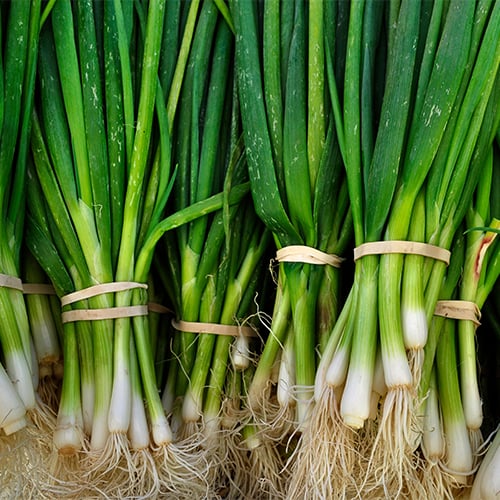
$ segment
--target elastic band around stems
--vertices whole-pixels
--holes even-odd
[[[236,337],[240,336],[249,337],[253,337],[257,336],[256,332],[250,327],[235,325],[225,325],[212,323],[194,322],[179,320],[172,320],[172,326],[178,331],[190,333],[197,333],[201,334],[204,333],[220,335],[232,336]]]
[[[23,285],[21,280],[17,277],[4,274],[0,274],[0,287],[2,287],[14,289],[21,291],[23,291]]]
[[[124,318],[139,316],[144,316],[148,314],[148,305],[130,305],[132,306],[113,307],[101,309],[78,309],[62,312],[61,317],[63,323],[79,321],[87,321]],[[137,288],[148,289],[147,284],[142,283],[123,281],[125,282],[115,282],[98,284],[66,295],[61,298],[61,306],[63,307],[72,303],[107,293],[126,291]]]
[[[276,260],[280,262],[296,262],[313,264],[318,265],[329,265],[333,267],[339,268],[344,259],[334,254],[329,254],[314,248],[302,245],[290,245],[277,250],[276,256]]]
[[[123,281],[125,282],[119,282],[103,283],[95,285],[89,287],[66,295],[61,298],[61,305],[64,306],[75,302],[107,293],[124,291],[137,288],[147,289],[148,288],[147,284],[142,283]]]
[[[62,323],[66,323],[80,321],[88,321],[123,318],[139,316],[144,316],[148,314],[148,305],[137,305],[135,306],[113,307],[102,309],[79,309],[68,311],[64,311],[61,315]]]
[[[480,326],[481,313],[477,304],[471,301],[461,300],[441,300],[437,302],[434,312],[434,315],[441,316],[449,319],[468,320],[472,321],[476,326]]]
[[[429,257],[443,262],[448,266],[451,254],[449,250],[428,243],[399,240],[390,240],[386,241],[368,242],[360,245],[354,249],[354,261],[355,261],[366,255],[374,255],[395,253],[420,255],[425,257]]]
[[[23,293],[27,295],[29,294],[36,295],[56,295],[55,289],[53,285],[44,283],[23,283]]]

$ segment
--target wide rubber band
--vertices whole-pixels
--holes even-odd
[[[477,304],[471,301],[461,300],[441,300],[437,302],[434,312],[434,315],[445,317],[450,319],[467,320],[471,321],[478,326],[480,325],[481,313]]]
[[[95,309],[76,309],[62,312],[61,317],[63,323],[82,321],[89,321],[124,318],[140,316],[144,316],[148,314],[148,305],[130,305],[128,306],[123,306]],[[101,283],[66,295],[61,298],[61,307],[83,300],[107,293],[111,293],[125,291],[138,288],[147,289],[147,284],[141,283],[124,281],[124,282]]]
[[[61,305],[64,306],[82,300],[90,298],[107,293],[126,291],[137,288],[147,289],[148,288],[147,284],[142,283],[123,281],[125,282],[119,282],[103,283],[95,285],[89,287],[66,295],[61,298]]]
[[[308,246],[298,245],[290,245],[277,250],[276,256],[276,260],[280,262],[296,262],[320,265],[328,265],[339,268],[344,259],[334,254],[329,254]]]
[[[235,325],[225,325],[212,323],[194,322],[179,320],[172,320],[172,326],[178,331],[190,333],[197,333],[201,334],[204,333],[237,337],[241,336],[248,337],[253,337],[257,336],[256,332],[251,327]]]
[[[21,291],[23,291],[23,285],[21,280],[17,277],[4,274],[0,274],[0,287],[2,287],[14,289]]]
[[[355,261],[367,255],[396,254],[413,254],[431,258],[442,261],[448,266],[451,254],[449,250],[428,243],[399,240],[390,240],[388,241],[367,242],[354,248],[354,261]]]
[[[82,321],[89,321],[124,318],[140,316],[144,316],[148,314],[148,305],[136,305],[134,306],[113,307],[100,309],[79,309],[62,312],[61,317],[63,323]]]

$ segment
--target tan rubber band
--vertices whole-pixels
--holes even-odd
[[[23,286],[22,281],[18,277],[2,274],[0,274],[0,287],[10,288],[15,289],[21,291],[23,291]]]
[[[50,284],[38,283],[23,283],[23,294],[48,295],[55,295],[56,293],[54,286]]]
[[[320,265],[329,265],[336,268],[340,267],[342,262],[344,259],[336,255],[326,253],[311,247],[300,245],[290,245],[277,250],[276,259],[280,262],[296,262]]]
[[[479,308],[476,303],[470,301],[460,300],[442,300],[437,302],[436,307],[434,311],[434,315],[445,317],[451,319],[466,320],[470,320],[478,326],[480,325],[481,313]]]
[[[139,316],[143,316],[148,314],[148,305],[137,305],[135,306],[113,307],[102,309],[79,309],[62,312],[61,318],[63,323],[82,321],[87,321],[124,318]]]
[[[392,253],[413,254],[431,258],[442,261],[448,266],[451,254],[449,250],[437,246],[422,242],[416,242],[400,240],[390,240],[386,241],[368,242],[354,248],[354,259],[355,261],[364,256],[368,255],[387,254]]]
[[[147,284],[126,281],[124,282],[115,282],[98,284],[66,295],[61,298],[61,305],[64,306],[82,300],[106,293],[124,291],[137,288],[148,289]]]
[[[210,323],[196,322],[192,322],[180,320],[172,320],[172,326],[177,330],[183,332],[203,334],[204,333],[237,337],[241,335],[247,337],[256,337],[256,332],[250,327],[234,325],[226,325]]]
[[[173,311],[167,307],[162,305],[162,304],[152,302],[148,303],[148,311],[163,314],[173,314]]]

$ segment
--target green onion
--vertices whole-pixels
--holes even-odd
[[[62,369],[62,351],[60,343],[60,336],[62,328],[60,321],[60,307],[58,303],[54,304],[54,292],[42,290],[26,293],[26,285],[23,285],[27,312],[38,366],[40,381],[38,391],[43,401],[55,410],[57,406],[58,399],[57,390],[59,386]],[[44,286],[47,280],[46,275],[30,252],[26,250],[23,254],[24,270],[23,274],[25,283]]]
[[[476,475],[472,487],[470,495],[471,500],[477,500],[481,498],[494,498],[498,491],[499,486],[498,481],[499,476],[498,472],[500,457],[499,447],[500,441],[500,435],[497,428],[494,439],[490,444]]]

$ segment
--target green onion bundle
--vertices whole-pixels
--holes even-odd
[[[31,140],[33,160],[28,187],[30,197],[27,244],[50,278],[63,305],[64,375],[54,437],[61,477],[52,486],[54,493],[65,487],[89,491],[102,489],[115,495],[153,494],[188,486],[190,479],[201,474],[198,463],[188,466],[183,447],[174,443],[174,436],[160,398],[153,349],[156,333],[149,331],[147,283],[156,244],[165,232],[238,200],[249,190],[245,184],[204,199],[165,218],[165,208],[172,186],[171,131],[199,2],[190,3],[186,18],[177,15],[173,2],[167,11],[165,1],[151,2],[146,8],[139,4],[112,2],[97,3],[57,1],[40,37],[39,90]],[[166,46],[163,33],[178,40],[175,58]]]
[[[164,240],[165,254],[158,254],[158,262],[169,262],[162,276],[174,306],[176,316],[171,340],[172,352],[168,365],[163,397],[164,411],[171,413],[177,436],[203,451],[210,464],[207,484],[217,491],[231,477],[231,463],[224,464],[225,445],[231,441],[225,434],[235,432],[239,422],[239,415],[233,413],[241,395],[245,373],[253,363],[252,353],[258,345],[250,316],[262,299],[262,287],[267,266],[263,259],[269,249],[270,235],[256,215],[250,196],[231,206],[225,200],[221,209],[167,233]],[[173,130],[173,160],[177,166],[176,180],[174,184],[171,210],[177,212],[218,192],[229,193],[233,186],[246,182],[248,174],[241,136],[239,108],[233,75],[234,34],[215,3],[205,2],[201,7],[194,33],[192,46]]]
[[[358,257],[352,289],[335,326],[317,372],[315,423],[295,463],[290,495],[299,497],[306,491],[316,491],[318,495],[340,497],[347,494],[378,495],[420,494],[415,474],[416,450],[420,441],[418,396],[424,355],[432,359],[435,354],[426,350],[428,324],[435,307],[446,266],[439,256],[425,259],[424,254],[405,255],[398,241],[410,241],[415,248],[424,242],[448,250],[470,204],[484,155],[489,149],[497,127],[498,105],[496,87],[499,54],[498,5],[490,3],[479,6],[461,2],[426,4],[405,1],[380,4],[353,2],[350,7],[344,72],[338,72],[329,80],[334,109],[345,109],[336,115],[339,136],[344,136],[344,155]],[[323,466],[313,459],[318,426],[324,430],[328,451]],[[385,63],[385,78],[381,86],[374,72],[375,63],[369,56],[382,57]],[[396,242],[391,249],[371,252],[366,242]],[[373,36],[381,43],[375,55],[367,49]],[[364,107],[367,92],[380,107]]]
[[[478,463],[483,442],[483,414],[477,366],[476,343],[476,331],[480,325],[481,311],[497,280],[499,271],[498,264],[499,259],[497,235],[499,222],[491,208],[490,202],[493,174],[493,155],[489,154],[484,163],[473,201],[467,212],[464,225],[467,229],[463,243],[454,245],[455,258],[454,271],[448,273],[440,294],[440,299],[430,326],[431,338],[436,339],[436,357],[429,376],[431,362],[424,364],[423,381],[429,379],[429,397],[425,402],[422,448],[427,464],[440,466],[440,474],[429,474],[428,467],[423,477],[424,481],[430,477],[438,478],[444,485],[442,494],[450,497],[454,489],[469,485]],[[460,253],[460,246],[464,247]]]
[[[40,409],[35,394],[38,384],[38,367],[34,360],[34,352],[22,290],[21,271],[21,249],[24,225],[26,160],[28,149],[36,69],[41,9],[41,2],[20,1],[13,3],[3,3],[0,10],[2,32],[0,106],[0,198],[2,203],[0,233],[0,314],[2,318],[0,329],[0,350],[1,354],[0,377],[2,400],[0,415],[0,427],[8,436],[27,425],[26,412],[34,415]]]
[[[300,426],[305,425],[310,410],[317,359],[317,346],[322,352],[340,304],[339,270],[330,263],[311,263],[308,254],[320,251],[322,256],[342,255],[350,236],[350,220],[339,146],[326,86],[325,48],[331,41],[324,30],[323,17],[332,18],[334,6],[316,2],[286,2],[268,1],[261,4],[243,0],[231,3],[237,37],[236,56],[242,119],[253,197],[257,213],[272,232],[277,250],[287,252],[298,248],[301,255],[283,260],[279,265],[277,298],[270,327],[270,333],[249,389],[248,402],[258,421],[268,425],[274,399],[278,401],[278,415],[288,412],[288,417],[281,416],[274,424],[287,426],[287,420]],[[273,366],[279,368],[278,383],[273,378]]]
[[[33,122],[32,143],[33,162],[28,185],[29,197],[28,245],[52,281],[60,298],[69,298],[68,294],[97,285],[105,285],[104,292],[86,295],[63,308],[63,315],[84,313],[63,323],[64,375],[53,443],[60,456],[76,457],[81,450],[90,449],[88,468],[94,475],[94,484],[78,470],[70,479],[85,488],[98,487],[103,480],[113,492],[112,474],[105,475],[112,463],[125,473],[125,478],[116,475],[117,494],[159,488],[158,472],[153,465],[151,444],[162,457],[172,442],[172,434],[158,394],[148,330],[146,282],[148,277],[148,256],[155,246],[145,246],[145,240],[161,219],[168,194],[170,178],[168,115],[158,78],[158,73],[165,6],[164,2],[151,2],[145,12],[133,4],[80,2],[56,2],[40,36],[39,93]],[[130,482],[130,475],[143,462],[144,483]],[[94,320],[88,316],[95,309],[112,313]],[[161,144],[152,134],[153,120],[161,132]],[[141,250],[147,252],[142,267],[135,263]],[[132,73],[133,64],[139,64],[140,71]],[[125,283],[125,288],[113,287]]]

